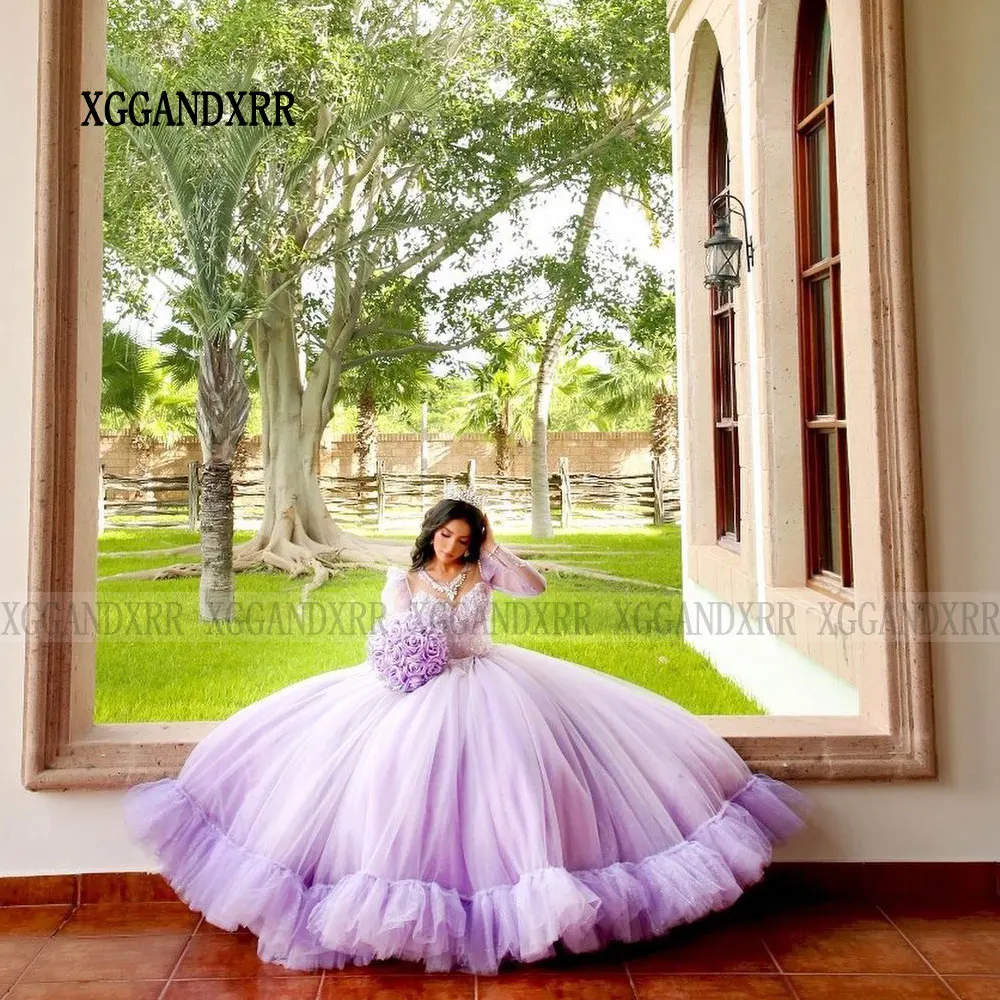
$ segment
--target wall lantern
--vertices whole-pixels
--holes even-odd
[[[705,285],[723,292],[740,286],[740,270],[742,241],[730,232],[730,216],[733,211],[742,218],[746,240],[747,270],[752,269],[754,253],[753,241],[747,230],[745,209],[742,202],[733,195],[725,193],[714,198],[710,204],[710,209],[714,216],[714,230],[712,236],[705,242],[706,258]],[[738,208],[732,208],[730,202],[735,202]]]

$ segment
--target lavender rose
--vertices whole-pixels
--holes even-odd
[[[432,662],[445,661],[447,654],[447,640],[443,633],[433,633],[425,636],[423,651],[423,655],[428,662]]]
[[[420,655],[423,650],[423,636],[420,631],[415,630],[407,633],[401,638],[401,647],[406,657],[408,658]]]

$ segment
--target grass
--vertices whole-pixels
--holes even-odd
[[[381,613],[380,598],[385,575],[364,569],[345,569],[312,595],[303,619],[293,614],[304,582],[270,572],[241,573],[236,580],[237,615],[232,623],[209,624],[198,619],[198,577],[158,581],[106,581],[101,583],[95,718],[99,722],[218,720],[274,691],[313,675],[364,661],[366,632]],[[763,714],[759,706],[682,639],[680,541],[677,527],[561,532],[545,543],[505,531],[503,542],[540,548],[530,558],[589,568],[659,585],[621,584],[549,571],[547,593],[531,600],[494,593],[493,639],[584,664],[642,685],[699,714]],[[182,528],[110,529],[100,539],[98,565],[99,576],[198,560],[198,555],[152,556],[137,553],[198,542],[198,535]],[[236,532],[237,543],[250,537],[250,531]],[[413,533],[385,532],[408,541]]]

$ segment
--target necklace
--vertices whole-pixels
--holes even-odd
[[[461,588],[468,576],[469,571],[467,567],[451,581],[446,584],[441,583],[433,578],[425,569],[421,568],[420,572],[424,579],[435,589],[446,596],[451,602],[455,601],[458,592]]]

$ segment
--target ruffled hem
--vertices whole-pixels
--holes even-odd
[[[297,873],[240,847],[210,818],[175,778],[135,785],[125,795],[125,819],[133,835],[160,857],[161,872],[181,899],[213,925],[232,931],[245,926],[259,938],[258,957],[292,969],[341,968],[391,957],[424,963],[428,973],[458,969],[492,975],[505,958],[528,963],[554,955],[557,940],[572,952],[593,951],[615,940],[625,942],[644,940],[733,904],[748,886],[759,880],[771,858],[773,845],[801,829],[807,800],[794,788],[763,775],[754,775],[721,809],[680,844],[636,862],[619,862],[597,870],[569,872],[559,866],[526,873],[516,884],[499,886],[464,895],[440,885],[416,880],[390,880],[358,871],[330,884],[306,885]]]

